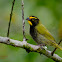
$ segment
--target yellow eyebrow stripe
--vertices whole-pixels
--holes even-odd
[[[32,18],[38,19],[35,17],[29,17],[29,19],[33,19]]]
[[[29,17],[29,19],[36,18],[34,17]]]

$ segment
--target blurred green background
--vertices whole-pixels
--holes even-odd
[[[32,15],[36,16],[41,20],[42,24],[44,24],[46,27],[51,33],[57,42],[57,44],[62,37],[62,0],[24,0],[24,12],[25,14],[24,15],[26,20],[27,17]],[[0,42],[0,62],[54,62],[53,60],[43,55],[41,55],[38,53],[33,52],[27,53],[26,50],[25,50],[21,48],[15,47],[9,45],[1,44]],[[21,0],[16,0],[14,8],[12,20],[10,32],[10,38],[17,40],[21,40],[21,41],[23,40],[22,27],[22,21],[21,16],[22,18],[21,13]],[[9,17],[11,9],[12,3],[13,0],[0,0],[0,36],[4,36],[4,38],[7,34],[7,32]],[[36,45],[36,44],[31,37],[29,33],[29,25],[27,21],[25,20],[26,24],[25,22],[26,37],[26,38],[30,39],[26,42],[33,44]],[[62,57],[62,51],[58,49],[57,49],[55,53]],[[47,49],[53,51],[54,48],[49,46],[46,46],[49,48]],[[62,46],[62,42],[60,45]]]

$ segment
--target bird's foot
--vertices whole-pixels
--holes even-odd
[[[26,38],[26,42],[28,40],[30,40]]]
[[[42,46],[43,49],[47,50],[47,47],[46,46]]]
[[[36,45],[38,46],[42,49],[48,50],[47,49],[47,48],[45,44],[38,44],[40,45]]]

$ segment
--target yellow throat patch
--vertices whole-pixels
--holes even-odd
[[[32,26],[32,22],[30,21],[27,22]]]

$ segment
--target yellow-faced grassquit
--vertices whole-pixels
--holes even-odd
[[[62,48],[57,44],[55,40],[51,34],[44,26],[45,25],[42,25],[39,19],[35,16],[30,16],[25,20],[28,20],[28,22],[30,25],[30,34],[36,43],[39,45],[39,44],[48,45],[55,46],[53,47],[58,48],[62,50]]]

